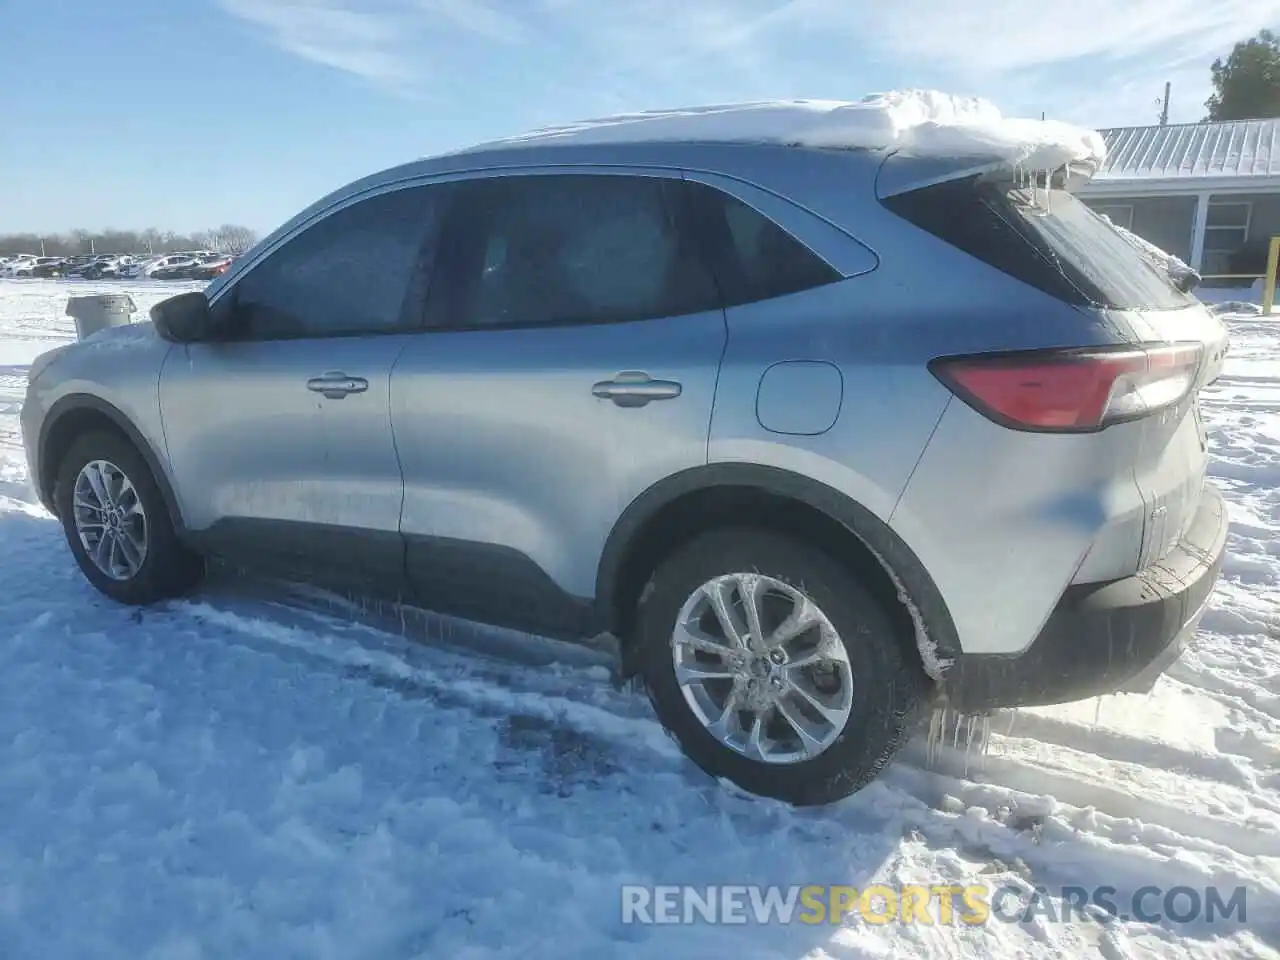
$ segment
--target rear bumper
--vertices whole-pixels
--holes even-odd
[[[959,655],[941,683],[947,701],[961,711],[974,712],[996,708],[1063,703],[1115,692],[1145,692],[1178,657],[1193,636],[1219,576],[1224,555],[1228,523],[1223,497],[1213,486],[1206,484],[1195,519],[1169,555],[1135,576],[1107,583],[1075,585],[1068,589],[1031,645],[1018,655]]]

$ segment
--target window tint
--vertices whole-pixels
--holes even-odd
[[[722,191],[704,184],[689,182],[686,186],[689,203],[711,252],[711,258],[727,307],[769,299],[825,285],[841,279],[841,275],[806,246],[769,218],[744,202]]]
[[[473,181],[460,189],[452,220],[450,260],[433,292],[428,325],[442,328],[616,322],[682,315],[720,307],[714,283],[698,258],[694,245],[680,228],[668,185],[660,178],[601,175],[523,175]]]
[[[273,339],[351,335],[396,331],[412,323],[405,306],[411,288],[418,295],[440,225],[445,187],[415,187],[376,196],[336,212],[303,231],[238,281],[233,292],[236,332],[246,339]]]
[[[1007,180],[973,177],[936,184],[881,201],[889,209],[942,240],[999,270],[1070,304],[1121,309],[1176,309],[1194,302],[1120,234],[1073,195],[1059,188],[1030,190]]]

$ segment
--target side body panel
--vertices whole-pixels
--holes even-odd
[[[43,461],[42,445],[54,423],[48,417],[83,405],[83,398],[111,408],[137,432],[137,439],[148,447],[162,470],[169,471],[160,409],[158,387],[161,369],[173,347],[156,335],[150,323],[109,329],[62,351],[29,387],[28,399],[22,410],[22,425],[28,442],[36,450],[36,460],[32,465],[32,480],[44,488],[52,485],[57,464]]]
[[[1132,335],[1120,318],[1074,309],[948,245],[885,210],[867,181],[840,184],[839,165],[828,158],[805,158],[809,175],[797,180],[795,168],[765,181],[863,242],[879,258],[876,269],[828,288],[726,311],[730,331],[710,447],[712,462],[752,461],[812,477],[843,493],[889,525],[933,578],[955,624],[960,651],[1015,652],[1030,643],[1113,516],[1144,510],[1132,468],[1133,430],[1080,438],[1045,437],[1016,433],[991,424],[952,396],[927,370],[932,358],[978,352],[1123,343]],[[829,430],[813,436],[778,436],[762,428],[750,407],[767,366],[782,360],[827,361],[840,367],[844,387],[839,419]],[[1136,564],[1142,537],[1129,531],[1118,538]]]
[[[1020,432],[994,424],[957,399],[951,402],[890,523],[914,549],[934,578],[951,608],[964,653],[1019,653],[1031,644],[1066,589],[1076,579],[1095,546],[1132,573],[1138,570],[1144,502],[1133,480],[1133,451],[1141,441],[1142,424],[1122,424],[1092,435],[1051,435]],[[1114,541],[1107,537],[1108,529],[1119,523]],[[1126,518],[1137,518],[1136,531]]]
[[[290,572],[349,570],[352,580],[395,589],[401,576],[403,556],[398,533],[402,480],[389,417],[390,370],[412,335],[192,345],[176,350],[165,367],[160,392],[173,475],[191,536],[206,549]],[[368,382],[365,390],[334,399],[308,389],[309,380],[337,370]]]

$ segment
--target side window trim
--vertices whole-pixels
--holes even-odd
[[[676,168],[620,165],[567,165],[563,166],[533,166],[491,169],[450,176],[451,182],[476,184],[499,179],[531,178],[541,176],[589,176],[657,179],[661,184],[663,203],[679,234],[679,243],[689,245],[708,281],[714,285],[714,273],[702,249],[701,239],[690,232],[690,219],[683,191],[683,171]],[[439,309],[440,287],[433,282],[423,313],[421,333],[438,334],[646,323],[662,317],[611,318],[596,320],[557,320],[541,322],[517,322],[479,326],[464,322],[432,322],[432,309]],[[438,253],[440,269],[433,271],[435,276],[455,276],[462,251],[459,223],[472,226],[459,190],[458,202],[452,204],[442,225]],[[722,309],[717,295],[716,302],[707,309]]]

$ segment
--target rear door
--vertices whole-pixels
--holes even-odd
[[[221,291],[212,309],[228,319],[232,333],[226,342],[192,344],[171,355],[161,375],[161,403],[170,458],[188,524],[210,550],[247,564],[324,581],[395,594],[403,575],[403,546],[398,533],[403,485],[389,411],[391,371],[397,359],[414,337],[446,188],[414,186],[358,200],[310,224]]]
[[[390,406],[406,482],[402,519],[410,584],[425,605],[443,612],[556,636],[578,636],[593,632],[590,608],[602,546],[622,511],[654,482],[706,462],[709,423],[727,331],[717,291],[685,228],[677,186],[669,172],[575,168],[573,173],[532,171],[458,183],[445,243],[433,281],[425,333],[408,347],[392,377]]]

